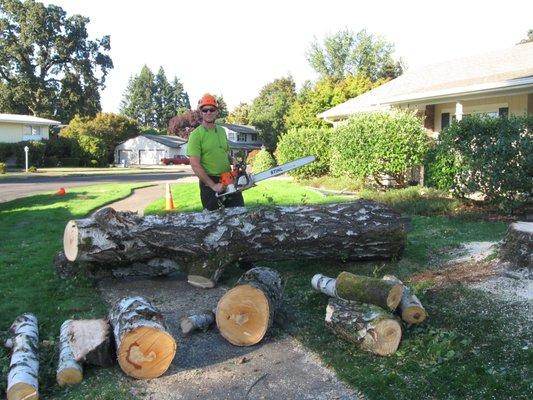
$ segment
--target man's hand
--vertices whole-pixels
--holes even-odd
[[[223,192],[224,188],[224,186],[220,183],[214,183],[210,188],[217,193],[219,193]]]

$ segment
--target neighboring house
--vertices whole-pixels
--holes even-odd
[[[60,125],[62,122],[32,116],[12,114],[0,114],[0,143],[15,143],[23,141],[39,141],[45,139],[49,139],[49,130],[50,126]]]
[[[388,110],[395,107],[417,110],[420,115],[425,117],[424,127],[437,134],[454,120],[460,120],[465,116],[473,114],[484,113],[496,116],[533,114],[533,41],[507,49],[432,65],[416,71],[408,71],[399,77],[355,98],[349,100],[318,115],[336,127],[355,113]]]
[[[154,135],[147,134],[137,136],[119,144],[115,148],[114,160],[116,164],[121,164],[154,165],[161,164],[161,158],[171,158],[177,155],[186,155],[186,140],[177,136],[159,135]]]
[[[229,141],[237,144],[241,144],[250,145],[255,148],[260,148],[262,145],[258,132],[254,127],[245,125],[230,124],[222,123],[224,124],[217,124],[222,127],[226,130],[226,135]]]

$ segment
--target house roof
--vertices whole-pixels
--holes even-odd
[[[172,148],[178,148],[180,147],[188,141],[178,136],[163,135],[159,135],[146,134],[142,135],[140,135],[146,138]]]
[[[249,133],[254,134],[258,133],[256,129],[252,126],[245,125],[231,124],[223,123],[218,125],[220,125],[220,126],[228,128],[228,129],[238,133]]]
[[[230,149],[245,150],[252,150],[261,149],[262,145],[260,144],[246,143],[230,141],[228,139],[228,142]]]
[[[418,70],[408,71],[399,77],[357,97],[349,100],[318,115],[324,119],[348,116],[357,112],[381,110],[389,108],[392,104],[429,101],[437,99],[445,99],[459,95],[494,92],[509,89],[515,89],[523,87],[533,88],[533,41],[506,49],[431,65]]]
[[[0,114],[0,122],[7,123],[17,123],[39,125],[59,125],[62,123],[59,121],[51,120],[33,116],[13,114]]]

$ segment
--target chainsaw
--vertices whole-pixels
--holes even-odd
[[[232,171],[223,173],[220,178],[220,183],[224,186],[225,190],[222,192],[216,194],[217,197],[223,197],[234,193],[241,192],[254,186],[258,182],[273,177],[281,175],[292,170],[303,166],[315,161],[315,156],[309,156],[297,159],[261,172],[253,175],[246,173],[246,164],[244,159],[233,167]]]

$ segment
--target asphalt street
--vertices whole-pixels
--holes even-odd
[[[46,176],[30,175],[26,177],[8,178],[0,179],[0,203],[36,194],[42,192],[57,191],[60,187],[64,187],[68,191],[68,187],[75,187],[109,183],[131,183],[138,182],[161,183],[172,182],[185,177],[193,175],[189,167],[177,171],[161,172],[151,172],[131,174],[120,173],[114,174],[107,173],[103,174],[67,176]]]

